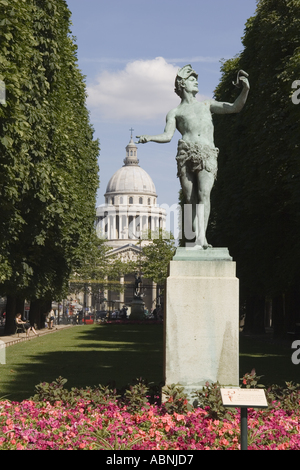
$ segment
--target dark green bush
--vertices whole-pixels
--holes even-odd
[[[146,409],[152,404],[161,405],[161,392],[164,396],[161,411],[167,413],[175,413],[185,414],[195,407],[204,408],[212,419],[230,419],[229,409],[223,406],[220,390],[221,386],[218,382],[211,384],[207,382],[203,388],[192,395],[194,401],[192,406],[189,402],[188,397],[182,386],[175,384],[161,388],[140,378],[134,380],[132,384],[128,384],[125,388],[118,390],[111,385],[90,387],[83,389],[73,388],[69,391],[65,387],[67,380],[60,377],[51,383],[42,383],[36,386],[36,393],[31,399],[38,402],[48,401],[52,405],[59,401],[67,405],[73,406],[79,401],[88,401],[90,406],[104,405],[110,402],[118,402],[119,406],[125,406],[130,413],[138,412],[142,408]],[[279,402],[282,409],[291,413],[300,405],[300,384],[286,382],[286,386],[273,385],[265,390],[268,403],[270,409],[277,406]],[[255,369],[243,376],[241,387],[252,388],[265,387],[259,383],[260,376],[256,375]],[[230,413],[237,413],[236,409],[231,409]]]
[[[207,382],[205,386],[200,391],[196,391],[193,395],[194,399],[194,406],[204,409],[208,412],[209,417],[215,419],[226,418],[230,419],[229,409],[223,406],[221,394],[220,390],[221,386],[218,382],[213,384]],[[236,411],[233,409],[231,409],[231,414]]]
[[[171,384],[173,385],[163,387],[163,396],[164,394],[163,406],[167,413],[174,413],[174,412],[182,414],[186,413],[193,410],[193,406],[188,402],[188,396],[184,392],[184,388],[177,384]]]
[[[32,400],[37,402],[46,401],[52,404],[59,401],[69,405],[73,405],[79,401],[88,400],[90,406],[95,406],[108,403],[110,401],[116,401],[119,397],[116,393],[116,389],[111,389],[107,386],[89,387],[82,389],[73,388],[69,391],[63,387],[67,382],[67,380],[60,377],[51,383],[42,383],[36,386],[36,393],[32,398]]]

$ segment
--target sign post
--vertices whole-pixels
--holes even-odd
[[[264,390],[260,389],[252,389],[230,388],[222,388],[221,391],[223,406],[228,407],[240,408],[241,418],[241,450],[248,450],[248,408],[268,408],[268,404],[266,398]]]
[[[241,450],[248,450],[248,409],[246,408],[242,408],[240,409],[241,415]]]

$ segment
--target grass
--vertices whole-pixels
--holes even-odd
[[[240,374],[244,375],[255,367],[257,375],[262,375],[260,382],[267,386],[273,384],[283,385],[287,382],[292,382],[300,383],[300,365],[294,365],[292,362],[292,354],[296,351],[291,348],[292,340],[289,346],[288,343],[286,346],[275,344],[271,344],[262,338],[258,341],[249,337],[241,337],[240,342]]]
[[[67,387],[83,387],[101,384],[105,385],[111,381],[115,381],[117,387],[121,387],[139,376],[156,383],[161,383],[163,376],[162,352],[163,346],[163,326],[158,324],[154,325],[112,325],[80,326],[67,329],[7,348],[6,365],[0,365],[0,397],[6,395],[9,400],[20,401],[34,395],[35,385],[43,381],[50,382],[61,376],[68,380]]]
[[[134,379],[140,377],[159,384],[163,378],[163,326],[158,324],[136,325],[95,325],[74,327],[9,347],[6,351],[6,365],[0,365],[0,397],[7,396],[9,400],[20,401],[34,395],[35,385],[43,381],[50,382],[61,376],[68,380],[67,387],[83,387],[101,384],[105,385],[111,381],[115,381],[117,388],[126,385]],[[274,383],[282,384],[286,381],[300,382],[300,366],[293,365],[291,359],[292,349],[242,337],[240,343],[240,374],[243,375],[255,368],[258,375],[263,375],[261,382],[266,385]]]

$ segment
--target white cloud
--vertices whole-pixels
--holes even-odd
[[[149,120],[166,115],[169,110],[175,107],[179,104],[179,99],[174,92],[174,86],[175,78],[179,68],[169,63],[163,57],[159,57],[153,60],[139,60],[128,63],[123,70],[111,72],[105,71],[100,74],[95,84],[87,87],[88,97],[87,103],[89,108],[93,113],[93,117],[118,120],[124,119],[128,120],[132,118],[142,120]]]

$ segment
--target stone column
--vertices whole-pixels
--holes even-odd
[[[144,232],[148,230],[147,219],[148,221],[148,215],[144,215],[143,218],[143,230]]]
[[[109,241],[111,238],[111,217],[109,214],[107,217],[107,224],[108,228],[107,235]]]
[[[154,309],[156,306],[157,288],[157,284],[153,281],[152,282],[152,298],[151,296],[152,302],[152,308]]]
[[[120,304],[120,309],[121,309],[125,301],[125,295],[124,291],[122,292],[120,292],[120,298],[119,296]],[[120,284],[124,289],[124,276],[121,276],[120,279]]]
[[[124,239],[128,239],[129,237],[128,233],[129,223],[129,218],[127,213],[124,217],[123,231]]]
[[[114,240],[116,239],[116,215],[113,215],[112,218],[112,228],[111,239]]]
[[[132,231],[135,236],[136,234],[136,215],[134,215],[133,218],[132,227]]]
[[[151,230],[152,232],[155,231],[155,223],[154,216],[151,216]]]
[[[108,301],[108,289],[104,289],[103,295],[104,293],[104,299],[105,297]],[[109,304],[108,302],[105,302],[105,306],[104,309],[107,310],[108,310]],[[107,274],[104,278],[106,282],[108,278],[108,277]]]

